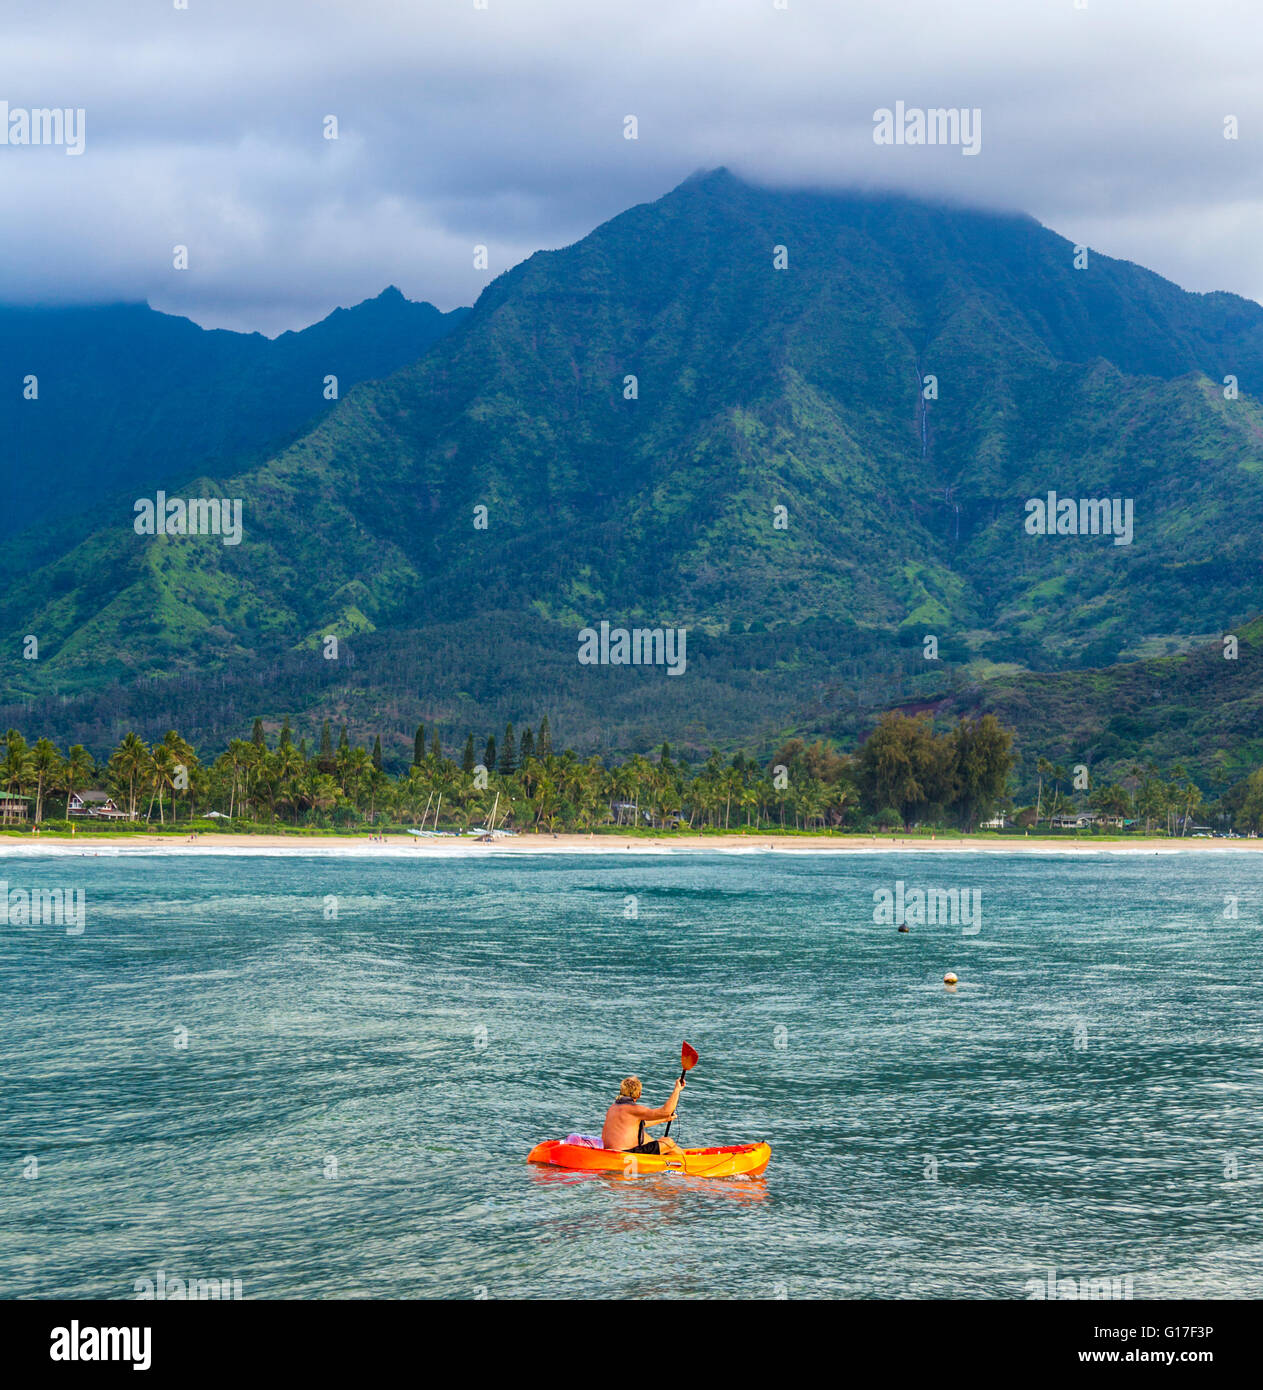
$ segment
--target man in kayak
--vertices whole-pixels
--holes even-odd
[[[684,1084],[683,1076],[677,1081],[667,1102],[657,1109],[639,1103],[642,1087],[638,1077],[629,1076],[621,1083],[619,1096],[607,1111],[601,1137],[603,1148],[624,1152],[667,1155],[682,1154],[681,1147],[668,1137],[646,1141],[645,1130],[647,1125],[656,1125],[672,1119]]]

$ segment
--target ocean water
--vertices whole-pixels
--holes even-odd
[[[748,1297],[1023,1298],[1049,1279],[1130,1279],[1134,1297],[1263,1296],[1263,861],[1252,855],[681,855],[247,858],[197,856],[0,857],[7,889],[78,888],[87,895],[82,935],[49,924],[1,926],[0,1297],[133,1297],[141,1279],[240,1279],[244,1298]],[[679,1135],[689,1145],[768,1139],[774,1158],[763,1180],[626,1179],[528,1167],[524,1156],[537,1140],[598,1128],[623,1074],[638,1072],[651,1102],[666,1098],[685,1036],[702,1054],[680,1106]],[[874,892],[912,886],[980,891],[981,927],[874,924]]]

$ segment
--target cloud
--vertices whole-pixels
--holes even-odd
[[[189,0],[189,10],[72,0],[55,7],[21,4],[9,23],[0,99],[15,107],[84,107],[88,147],[80,159],[56,149],[0,147],[7,210],[0,300],[29,303],[141,299],[209,325],[279,332],[375,293],[388,283],[445,308],[472,301],[489,279],[535,250],[568,244],[629,205],[659,196],[696,169],[724,164],[749,179],[780,184],[883,186],[1031,213],[1060,232],[1109,254],[1139,261],[1193,289],[1226,289],[1263,299],[1263,194],[1257,186],[1263,95],[1257,82],[1263,21],[1250,3],[1150,0],[1142,10],[1099,1],[1009,5],[983,0],[842,6],[817,0],[649,0],[490,0],[483,11],[470,0],[378,0],[372,5],[306,0]],[[872,113],[895,104],[980,108],[983,152],[973,159],[950,147],[875,146]],[[190,270],[172,269],[174,245],[189,247]],[[474,245],[488,245],[489,271],[474,270]],[[637,116],[639,139],[623,139],[624,116]],[[338,117],[339,140],[323,138],[327,115]],[[1228,115],[1239,119],[1240,139],[1223,139]]]

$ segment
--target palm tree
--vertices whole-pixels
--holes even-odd
[[[621,802],[626,802],[632,800],[635,794],[636,781],[633,768],[628,763],[624,763],[614,770],[611,777],[613,800]],[[617,823],[622,824],[622,811],[617,812]]]
[[[535,784],[540,776],[544,774],[544,768],[538,759],[529,755],[524,759],[518,772],[518,776],[523,790],[528,800],[532,796]]]
[[[372,766],[370,753],[365,748],[355,747],[339,753],[339,771],[340,781],[347,798],[358,811],[364,788]]]
[[[1184,802],[1181,835],[1186,834],[1194,807],[1201,808],[1203,801],[1201,791],[1189,776],[1185,767],[1181,764],[1177,764],[1172,768],[1171,799],[1173,809],[1177,809],[1181,798]]]
[[[389,809],[390,780],[383,770],[372,764],[370,755],[370,765],[365,775],[365,782],[369,797],[369,822],[375,823],[379,799],[385,809]]]
[[[484,821],[489,809],[488,802],[484,792],[479,789],[471,789],[463,802],[460,813],[463,817],[466,831],[470,829],[476,817]]]
[[[701,829],[710,823],[712,811],[717,811],[719,800],[716,784],[713,778],[705,773],[699,773],[692,783],[690,790],[690,795],[701,821]]]
[[[280,799],[292,807],[294,814],[294,823],[297,824],[299,798],[301,790],[301,781],[305,768],[304,760],[298,748],[290,741],[280,745],[274,756]]]
[[[1166,800],[1163,787],[1158,776],[1158,768],[1152,761],[1143,767],[1134,769],[1143,779],[1136,797],[1136,814],[1145,816],[1145,834],[1149,835],[1152,820],[1164,812]]]
[[[6,754],[3,762],[0,766],[0,780],[3,780],[5,790],[13,796],[20,796],[31,774],[31,753],[21,733],[14,729],[9,729],[6,734]],[[5,824],[10,820],[10,806],[6,803],[4,815]]]
[[[256,794],[256,801],[260,799],[267,801],[268,821],[276,819],[276,806],[280,791],[280,751],[264,750],[258,753],[252,771],[252,786]]]
[[[196,806],[205,800],[214,784],[210,770],[202,766],[200,762],[190,769],[188,792],[189,796],[189,818],[196,816]]]
[[[30,758],[31,777],[35,787],[35,800],[34,823],[38,825],[41,821],[45,791],[54,785],[58,779],[64,763],[54,744],[48,738],[40,738],[31,753]]]
[[[150,750],[135,732],[131,731],[125,736],[109,759],[109,769],[119,785],[127,788],[128,815],[131,820],[137,819],[137,789],[142,780],[147,776],[150,762]]]
[[[829,799],[828,789],[820,782],[813,780],[801,788],[800,798],[804,819],[804,828],[809,829],[816,820],[823,820]]]
[[[173,764],[184,769],[186,789],[191,787],[192,777],[198,761],[194,748],[175,730],[169,730],[164,737],[163,744],[171,754]],[[173,784],[173,821],[177,818],[175,806],[177,788]]]
[[[228,812],[230,820],[234,814],[239,786],[249,766],[253,745],[243,739],[231,740],[227,751],[219,761],[224,762],[230,777],[230,796]]]
[[[332,775],[318,773],[311,779],[309,795],[313,808],[318,814],[323,815],[337,806],[341,793],[337,783]]]
[[[578,802],[580,823],[590,830],[595,820],[598,808],[603,804],[608,807],[608,794],[610,779],[600,756],[593,755],[584,767],[584,774]]]
[[[555,813],[559,798],[557,786],[549,776],[543,774],[536,779],[534,794],[530,799],[534,814],[535,824],[540,824]]]
[[[680,809],[676,790],[670,778],[659,775],[655,780],[651,805],[655,824],[660,828],[666,828],[672,815]]]
[[[854,800],[855,790],[849,783],[840,780],[832,785],[829,789],[829,810],[837,814],[836,824],[841,824],[845,816],[847,806]]]
[[[1066,797],[1054,787],[1045,794],[1043,807],[1050,829],[1053,820],[1067,811],[1071,810],[1072,806]]]
[[[396,804],[401,818],[414,823],[428,812],[429,803],[432,802],[434,794],[428,773],[423,764],[414,764],[400,779],[396,787]]]
[[[76,744],[69,749],[63,772],[62,789],[66,791],[68,812],[70,798],[78,791],[86,787],[87,783],[93,778],[95,770],[94,760],[82,745]]]
[[[1131,797],[1121,785],[1115,783],[1104,786],[1093,792],[1089,802],[1103,817],[1117,820],[1121,823],[1132,813]]]
[[[744,789],[744,777],[740,770],[734,766],[730,766],[722,774],[720,780],[720,791],[724,797],[725,803],[725,831],[729,830],[731,804],[734,797],[740,797]]]
[[[635,801],[634,817],[636,825],[640,826],[640,802],[642,798],[642,789],[651,784],[654,773],[653,767],[643,755],[635,754],[629,761],[628,765],[634,789]]]
[[[155,746],[151,755],[149,769],[152,782],[151,796],[145,819],[150,819],[154,798],[158,799],[160,814],[160,824],[165,824],[163,805],[163,793],[170,787],[173,791],[177,764],[175,756],[170,748],[165,743]]]

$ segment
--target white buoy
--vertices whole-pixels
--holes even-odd
[[[958,982],[958,978],[954,973],[948,972],[944,977],[944,983],[949,986],[955,986]]]

